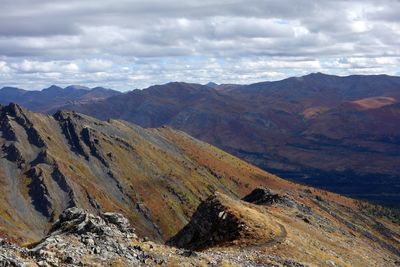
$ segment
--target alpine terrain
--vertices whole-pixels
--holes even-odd
[[[316,73],[300,77],[295,77],[273,82],[264,82],[247,85],[229,85],[174,83],[152,86],[143,90],[136,90],[92,103],[67,105],[65,108],[103,119],[113,118],[126,120],[144,127],[157,127],[168,125],[216,146],[270,172],[282,177],[357,198],[370,200],[399,208],[400,198],[400,122],[400,77],[384,75],[353,75],[345,77]]]
[[[293,183],[275,176],[180,131],[167,127],[145,129],[139,126],[120,120],[103,121],[71,111],[59,111],[51,115],[34,113],[16,104],[0,106],[0,198],[0,266],[211,266],[397,266],[400,262],[400,232],[399,215],[392,210],[325,191]],[[216,91],[209,92],[218,96]]]

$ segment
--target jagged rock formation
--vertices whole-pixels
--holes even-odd
[[[108,265],[123,260],[124,265],[136,266],[151,262],[150,257],[137,246],[133,247],[132,242],[137,239],[133,228],[130,227],[128,220],[118,213],[102,213],[98,216],[89,213],[81,209],[76,208],[72,208],[64,211],[53,226],[48,236],[29,249],[23,248],[4,242],[0,244],[0,266],[23,266],[28,263],[35,263],[39,266],[83,266]],[[158,262],[154,259],[153,266]]]
[[[48,236],[30,250],[31,254],[37,262],[44,261],[51,265],[67,264],[82,265],[90,264],[90,265],[111,263],[119,258],[123,258],[125,265],[138,265],[145,262],[148,256],[139,249],[132,246],[131,241],[137,239],[134,229],[130,227],[128,220],[118,213],[102,213],[98,216],[88,213],[82,209],[72,208],[64,211],[52,227]]]

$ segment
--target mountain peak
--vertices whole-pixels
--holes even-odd
[[[207,86],[214,89],[219,86],[218,84],[210,81],[211,82],[209,82],[206,84],[204,85]]]
[[[13,116],[15,116],[24,112],[24,108],[23,108],[19,105],[16,103],[12,102],[7,105],[3,107],[3,110],[9,114]]]
[[[65,86],[64,90],[84,90],[88,91],[92,89],[89,88],[84,86],[76,85],[71,85],[66,87]]]

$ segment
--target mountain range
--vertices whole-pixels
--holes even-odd
[[[301,185],[282,179],[183,132],[166,126],[146,129],[122,120],[100,120],[72,111],[58,111],[52,115],[35,113],[13,103],[0,108],[0,265],[7,266],[93,266],[124,266],[128,264],[139,266],[311,266],[396,266],[400,261],[400,216],[392,210],[325,191]]]
[[[6,105],[12,102],[18,103],[31,110],[41,112],[47,112],[65,105],[75,103],[82,103],[96,101],[112,96],[122,94],[119,92],[114,90],[101,87],[89,88],[82,86],[73,85],[63,88],[53,85],[40,91],[34,90],[28,90],[12,87],[4,87],[0,89],[0,104]]]
[[[122,94],[112,91],[106,92],[116,95],[72,100],[56,102],[49,102],[47,97],[39,96],[40,101],[27,101],[23,98],[0,98],[3,103],[11,100],[37,111],[53,113],[60,109],[72,110],[104,120],[111,118],[124,120],[145,127],[160,127],[166,125],[185,132],[194,137],[214,145],[265,170],[287,179],[325,189],[350,196],[399,207],[400,199],[400,129],[400,77],[384,75],[355,75],[343,77],[318,73],[314,73],[300,77],[295,77],[273,82],[264,82],[247,85],[221,84],[209,83],[205,85],[176,82],[153,86],[142,90],[135,90]],[[58,90],[62,92],[69,91],[67,88]],[[39,93],[45,95],[48,90],[44,90]],[[2,89],[6,92],[17,91]]]
[[[202,85],[177,82],[153,86],[143,90],[136,90],[92,103],[68,105],[63,107],[102,119],[112,118],[125,120],[146,127],[157,127],[168,125],[203,140],[277,175],[289,179],[351,196],[396,206],[400,204],[400,126],[400,77],[381,75],[355,75],[344,77],[315,73],[300,77],[294,77],[274,82],[265,82],[248,85]]]

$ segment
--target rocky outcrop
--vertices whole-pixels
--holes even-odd
[[[34,266],[108,266],[115,262],[121,262],[125,265],[130,266],[138,266],[147,263],[151,265],[155,265],[159,262],[150,258],[139,246],[133,246],[132,242],[137,239],[133,228],[131,228],[127,219],[118,213],[101,213],[99,216],[91,214],[82,209],[76,208],[71,208],[64,211],[59,218],[50,231],[48,236],[29,249],[19,247],[0,239],[0,266],[28,266],[28,264],[38,264]]]
[[[79,132],[71,117],[72,116],[69,112],[59,111],[52,116],[58,121],[63,133],[69,144],[71,148],[74,152],[83,156],[88,160],[89,156],[82,144],[79,137]]]
[[[27,266],[26,261],[23,260],[22,257],[30,255],[28,249],[24,248],[22,248],[5,240],[0,238],[0,267],[23,267]]]
[[[15,132],[11,125],[10,120],[6,112],[3,112],[3,109],[0,109],[1,113],[0,118],[0,130],[2,133],[2,137],[8,141],[17,141],[17,137]]]
[[[54,159],[52,158],[47,149],[43,149],[43,150],[39,152],[36,158],[31,163],[30,162],[31,166],[35,166],[39,164],[55,165],[56,163]]]
[[[51,176],[55,182],[56,182],[60,189],[66,193],[67,193],[68,197],[68,203],[67,205],[69,208],[77,206],[77,201],[75,197],[75,194],[73,189],[69,183],[68,179],[66,178],[57,165],[56,166],[51,174]]]
[[[128,220],[120,214],[108,212],[99,214],[99,216],[89,213],[82,209],[74,207],[66,210],[60,215],[58,220],[54,224],[50,231],[51,236],[63,234],[76,234],[81,235],[90,233],[92,234],[114,236],[123,236],[127,234],[134,237],[134,228],[131,228]]]
[[[2,149],[6,156],[6,159],[17,164],[19,168],[22,168],[25,162],[25,161],[21,153],[17,147],[16,148],[15,144],[11,143],[10,145],[3,145],[3,147]]]
[[[150,258],[139,246],[133,246],[132,242],[138,238],[126,218],[117,213],[102,213],[98,215],[91,214],[82,209],[76,208],[71,208],[64,211],[51,229],[48,236],[37,245],[30,250],[36,261],[42,261],[53,266],[58,265],[74,265],[82,266],[99,264],[104,266],[119,260],[128,266],[135,266],[140,265]]]
[[[28,117],[28,116],[25,114],[29,112],[25,110],[18,105],[14,103],[10,103],[10,104],[2,109],[3,113],[3,117],[8,115],[14,118],[16,122],[24,128],[27,134],[29,143],[33,145],[34,145],[40,148],[41,148],[45,147],[45,143],[44,141],[37,130],[34,126],[32,122]]]
[[[28,186],[29,190],[28,192],[31,199],[32,203],[36,210],[49,219],[52,215],[52,203],[47,186],[46,186],[43,175],[43,171],[37,167],[33,167],[25,174],[32,179]]]
[[[218,193],[211,196],[200,204],[190,221],[180,232],[169,240],[167,244],[182,248],[198,250],[204,249],[210,247],[239,238],[241,232],[244,225],[241,224],[238,218],[229,213],[226,206],[224,206],[218,197]]]
[[[287,204],[292,205],[292,202],[286,197],[278,194],[265,187],[257,187],[257,188],[253,190],[250,194],[247,195],[241,200],[258,205],[271,205],[275,203],[283,203]]]
[[[110,166],[105,157],[99,148],[97,147],[99,143],[99,141],[97,138],[93,138],[93,133],[91,133],[92,130],[86,127],[82,129],[81,134],[81,138],[84,143],[89,147],[91,155],[97,158],[105,167],[109,168]]]
[[[192,217],[189,223],[179,232],[166,243],[181,248],[196,250],[201,250],[212,247],[229,246],[239,246],[252,247],[256,245],[263,244],[277,243],[282,241],[286,237],[286,232],[284,228],[273,220],[267,215],[261,213],[256,209],[241,201],[231,198],[226,195],[217,192],[201,203]]]

